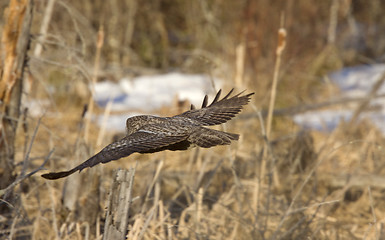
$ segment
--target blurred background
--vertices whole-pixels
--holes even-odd
[[[34,0],[28,63],[25,69],[22,109],[27,109],[23,128],[18,128],[14,175],[19,173],[31,141],[28,170],[36,169],[54,148],[45,168],[49,170],[60,170],[74,167],[120,136],[124,135],[125,119],[136,114],[174,115],[189,109],[191,102],[198,107],[206,93],[212,99],[218,89],[254,92],[251,102],[238,117],[218,128],[241,134],[241,139],[230,146],[207,149],[193,149],[186,152],[165,152],[148,155],[135,154],[127,158],[87,170],[63,180],[49,181],[42,179],[39,172],[17,186],[9,202],[11,210],[0,215],[0,236],[11,236],[15,239],[101,239],[104,225],[106,203],[116,169],[134,167],[137,162],[133,196],[138,197],[130,211],[128,239],[384,239],[385,162],[383,153],[385,112],[383,107],[385,60],[385,1],[331,0],[326,1],[292,0],[205,0],[189,1],[167,0],[82,0]],[[267,115],[274,75],[278,78],[271,133],[266,134]],[[285,49],[277,59],[278,29],[286,29]],[[5,12],[9,2],[1,0],[0,11]],[[6,23],[2,16],[0,23],[1,33]],[[275,69],[279,57],[281,65]]]

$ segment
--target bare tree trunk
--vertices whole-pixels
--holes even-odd
[[[8,8],[4,12],[4,25],[1,39],[0,50],[0,189],[4,188],[13,182],[15,178],[14,169],[15,141],[20,112],[20,108],[22,91],[23,71],[25,66],[30,37],[30,29],[32,17],[32,12],[33,0],[10,0]]]

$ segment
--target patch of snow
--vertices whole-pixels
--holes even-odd
[[[364,65],[345,68],[340,71],[334,72],[329,75],[330,79],[341,89],[341,93],[340,97],[363,97],[367,96],[374,85],[385,71],[385,64],[374,64],[372,65]],[[294,122],[303,127],[323,131],[330,131],[334,129],[342,119],[348,122],[357,104],[352,104],[353,107],[346,109],[347,107],[343,110],[324,110],[308,112],[301,114],[294,115]],[[366,118],[371,120],[385,134],[385,116],[384,99],[375,99],[370,102],[370,105],[381,105],[380,110],[376,111],[369,111],[361,113],[360,119]],[[385,85],[382,85],[377,93],[380,94],[385,93]]]
[[[107,130],[124,131],[126,118],[141,114],[137,113],[130,112],[132,111],[140,111],[144,114],[152,114],[153,111],[163,106],[171,105],[177,96],[180,101],[187,100],[197,106],[201,104],[205,95],[213,96],[216,93],[212,86],[212,80],[218,90],[222,87],[222,82],[218,79],[213,79],[209,76],[201,74],[184,74],[175,72],[160,75],[142,76],[131,79],[125,78],[116,83],[109,81],[100,82],[95,85],[95,100],[98,105],[105,108],[110,100],[112,113],[107,121],[106,126]],[[100,126],[103,120],[103,116],[94,116]],[[124,113],[114,114],[114,111],[126,112]]]
[[[352,112],[347,110],[342,111],[332,110],[324,110],[320,111],[313,111],[295,115],[294,118],[294,122],[300,125],[306,129],[314,129],[320,131],[332,131],[338,125],[341,120],[347,121],[351,118]]]
[[[175,96],[178,96],[179,100],[188,100],[194,103],[199,103],[206,94],[215,93],[213,89],[210,77],[205,75],[174,73],[168,73],[168,74],[148,76],[142,76],[131,79],[124,78],[117,83],[107,81],[95,84],[95,100],[100,107],[105,107],[110,99],[112,102],[112,111],[121,111],[133,109],[139,109],[145,112],[150,112],[163,106],[170,105],[175,98]],[[217,87],[221,87],[221,82],[217,79],[213,79]]]
[[[362,65],[354,67],[348,67],[336,72],[331,73],[329,76],[332,81],[342,90],[343,96],[350,97],[363,97],[367,95],[375,83],[381,76],[385,71],[385,64],[374,64],[372,65]],[[378,93],[385,93],[385,84],[379,89]]]

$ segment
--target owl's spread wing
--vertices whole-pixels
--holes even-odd
[[[188,136],[186,131],[182,129],[181,131],[176,131],[172,127],[171,129],[166,126],[149,125],[144,128],[113,143],[107,146],[98,153],[81,164],[74,168],[68,171],[46,173],[41,176],[47,179],[56,179],[65,177],[72,174],[77,171],[80,171],[88,167],[92,167],[100,163],[105,163],[125,157],[136,152],[141,153],[154,152],[158,149],[185,140]]]
[[[250,96],[255,93],[251,93],[243,96],[240,96],[243,92],[229,98],[234,89],[232,89],[225,97],[220,100],[219,99],[222,90],[219,90],[211,104],[207,106],[208,102],[207,94],[203,101],[201,109],[197,109],[192,105],[190,110],[176,116],[179,116],[189,118],[195,120],[199,122],[203,125],[208,126],[220,124],[226,122],[232,118],[242,110],[242,107],[248,103],[250,99]]]

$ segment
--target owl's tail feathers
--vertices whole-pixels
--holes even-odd
[[[190,136],[188,140],[196,145],[200,147],[207,148],[208,148],[219,145],[229,145],[231,142],[231,140],[236,140],[240,139],[238,134],[229,133],[212,129],[201,127],[196,131],[192,134]]]
[[[70,170],[66,171],[56,172],[51,172],[46,174],[40,175],[44,178],[51,180],[53,180],[66,177],[76,172],[77,171],[81,171],[85,168],[89,167],[93,167],[93,166],[98,164],[102,162],[100,159],[99,154],[97,154],[87,160],[86,161]]]
[[[75,168],[74,168],[68,171],[56,172],[52,172],[45,174],[41,175],[42,177],[46,179],[53,180],[66,177],[72,174],[78,170]]]
[[[98,153],[82,163],[74,168],[68,171],[56,172],[47,173],[42,175],[42,177],[48,179],[53,180],[69,176],[77,171],[81,171],[86,168],[90,168],[98,164],[103,163],[103,164],[111,161],[120,159],[120,158],[128,156],[134,152],[132,149],[127,147],[127,140],[128,139],[124,138],[107,146]]]

